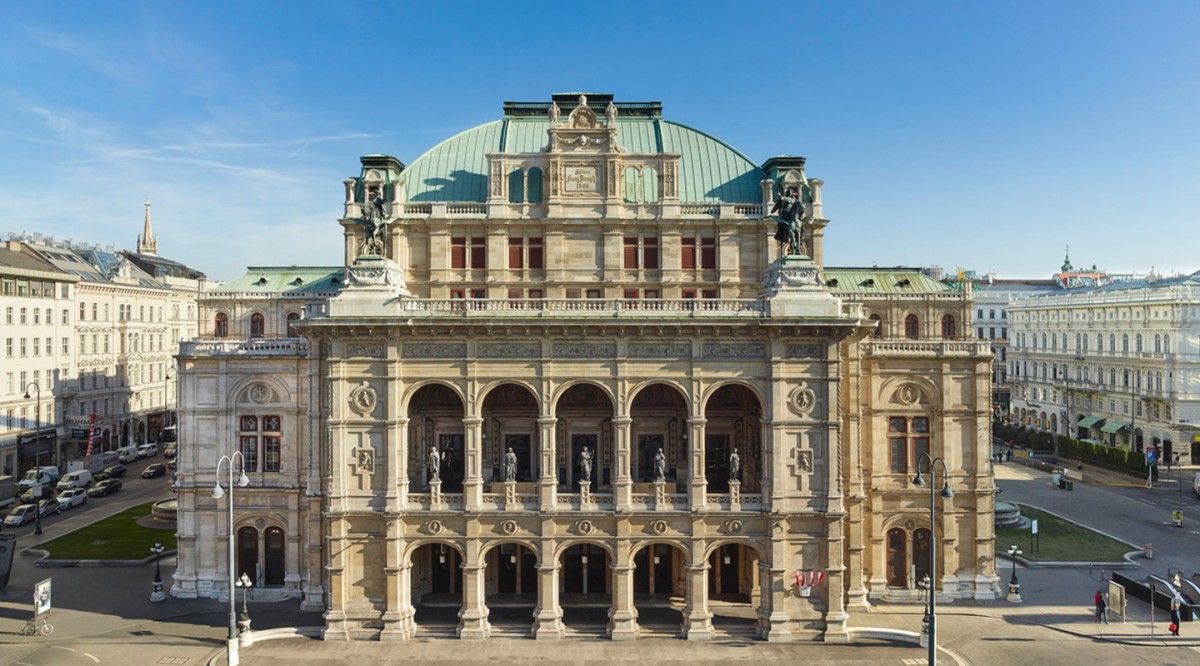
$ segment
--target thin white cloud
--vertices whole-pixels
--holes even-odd
[[[47,31],[39,28],[27,27],[24,31],[27,37],[42,47],[71,56],[83,65],[119,83],[130,85],[139,85],[147,78],[138,66],[130,63],[121,62],[104,53],[100,47],[77,38],[60,33]]]

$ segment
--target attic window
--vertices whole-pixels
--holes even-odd
[[[340,284],[341,282],[341,278],[339,277],[335,277],[331,278],[331,283],[334,284]]]
[[[260,277],[254,284],[259,286],[267,284],[267,279],[264,277]]]
[[[911,285],[909,278],[904,278],[896,283],[896,287],[907,287]]]
[[[869,278],[860,283],[860,286],[868,287],[872,287],[876,284],[873,278]]]
[[[290,282],[291,285],[296,286],[303,284],[303,279],[299,277],[297,277]]]
[[[828,280],[827,279],[826,286],[833,287],[839,286],[838,285],[838,279],[836,278],[832,278]]]

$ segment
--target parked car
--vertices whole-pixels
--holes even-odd
[[[82,488],[73,488],[60,493],[57,498],[61,506],[64,510],[87,503],[87,491]]]
[[[154,478],[165,475],[166,471],[166,465],[163,463],[152,463],[145,468],[141,473],[141,478]]]
[[[58,500],[54,498],[48,498],[40,501],[38,505],[40,513],[44,517],[58,513],[62,510],[62,506]]]
[[[109,478],[117,478],[125,476],[127,472],[127,466],[120,464],[115,464],[106,467],[101,471],[97,473],[94,477],[97,481]]]
[[[34,504],[22,504],[13,508],[5,518],[3,522],[4,526],[15,527],[21,526],[34,520],[36,508]]]
[[[116,451],[118,459],[120,463],[129,463],[139,459],[139,451],[138,447],[132,446],[126,446],[117,449]]]
[[[139,458],[149,458],[157,456],[158,452],[158,447],[157,443],[147,443],[137,447],[137,454]]]
[[[122,487],[122,483],[118,479],[109,478],[98,483],[88,491],[88,495],[92,497],[102,497],[120,491]]]
[[[176,457],[177,453],[177,444],[173,442],[166,444],[163,448],[163,453],[164,457],[172,459]]]

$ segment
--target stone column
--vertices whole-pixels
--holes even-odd
[[[470,540],[467,544],[465,560],[462,567],[463,607],[460,613],[460,620],[457,632],[459,638],[466,640],[480,640],[488,638],[490,634],[490,625],[487,619],[489,613],[485,599],[485,574],[486,564],[480,560],[482,556],[478,541]]]
[[[607,630],[610,640],[633,640],[638,638],[640,633],[637,621],[637,613],[633,601],[633,575],[634,567],[632,562],[628,544],[618,545],[617,557],[612,566],[612,608],[610,609]]]
[[[813,594],[824,593],[826,601],[824,643],[842,643],[850,641],[847,627],[848,615],[846,611],[845,582],[845,567],[843,562],[844,532],[846,517],[844,513],[840,516],[828,515],[826,525],[827,537],[822,547],[826,550],[823,558],[826,563],[826,574],[823,589],[814,589]]]
[[[690,464],[692,468],[689,488],[691,511],[696,512],[704,512],[707,508],[706,492],[707,488],[706,470],[705,431],[706,418],[697,417],[688,420],[688,424],[690,443]]]
[[[686,567],[687,577],[686,603],[683,613],[683,619],[680,633],[688,640],[711,640],[713,636],[712,615],[707,606],[707,573],[709,566],[704,559],[703,550],[699,544],[693,544],[693,548],[696,552],[692,557],[691,563]]]
[[[482,477],[481,468],[483,455],[482,446],[482,429],[483,419],[479,417],[468,417],[463,419],[465,437],[464,448],[464,480],[463,484],[464,500],[464,506],[467,511],[479,511],[482,506]]]
[[[382,617],[383,627],[379,637],[379,641],[403,641],[412,637],[408,626],[402,620],[408,611],[407,617],[411,621],[412,610],[409,597],[411,593],[407,580],[411,566],[403,561],[404,542],[401,537],[402,527],[398,520],[388,520],[387,524],[386,565],[384,565],[386,609]]]
[[[629,512],[632,508],[631,449],[631,429],[632,419],[628,417],[613,418],[614,433],[613,462],[615,472],[614,495],[615,510],[619,512]]]
[[[541,511],[545,512],[555,510],[556,504],[557,471],[556,446],[557,418],[551,417],[538,418],[538,424],[541,430],[540,475],[538,483],[539,489],[539,502]]]
[[[563,612],[558,602],[558,576],[559,566],[557,562],[547,558],[553,558],[553,542],[548,540],[543,543],[537,567],[538,575],[538,605],[534,613],[534,621],[531,634],[536,640],[557,640],[564,638],[565,630],[562,621]]]
[[[395,420],[395,427],[393,431],[395,439],[395,445],[390,452],[393,458],[389,463],[389,481],[395,485],[397,510],[406,510],[408,505],[407,498],[410,485],[408,468],[409,446],[409,418],[402,417]]]
[[[762,601],[758,615],[758,625],[759,637],[771,642],[786,642],[792,640],[791,623],[787,610],[786,597],[789,592],[787,576],[788,572],[785,567],[760,562],[760,579],[762,583]],[[775,543],[772,549],[772,559],[782,563],[786,557],[786,544]]]

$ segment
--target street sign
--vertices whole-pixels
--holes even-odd
[[[1038,520],[1036,519],[1032,519],[1031,522],[1031,529],[1033,534],[1037,534],[1038,532]]]

